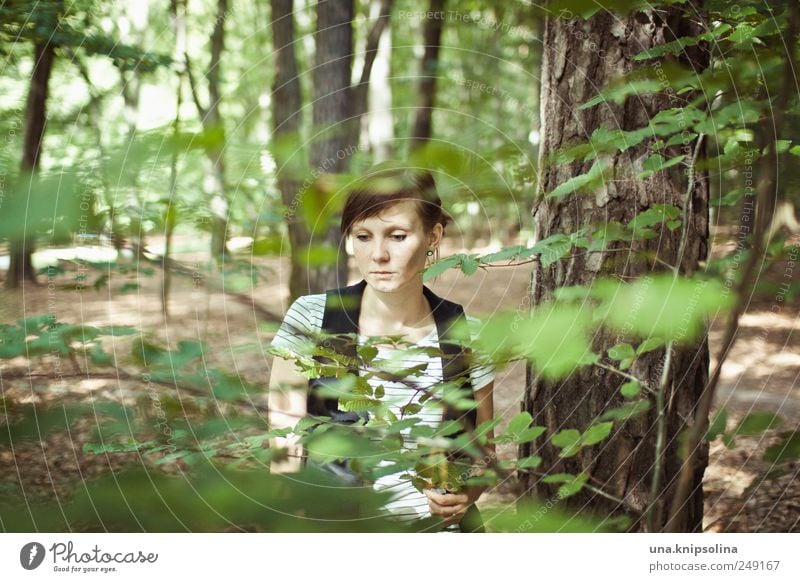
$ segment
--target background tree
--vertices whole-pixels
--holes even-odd
[[[421,145],[430,139],[432,131],[432,118],[436,96],[436,90],[437,78],[440,70],[439,55],[441,47],[442,32],[445,20],[445,11],[446,0],[430,0],[429,14],[433,16],[425,19],[423,27],[423,40],[424,52],[419,65],[418,103],[410,136],[410,145],[412,149]]]
[[[221,58],[225,45],[225,26],[227,18],[228,4],[227,0],[217,0],[213,30],[210,36],[210,60],[204,76],[207,80],[208,105],[202,105],[198,87],[191,66],[189,55],[185,55],[187,71],[193,99],[207,137],[206,153],[208,158],[210,183],[208,195],[211,218],[211,236],[210,251],[213,258],[219,260],[223,257],[227,236],[227,225],[229,218],[229,202],[226,192],[224,155],[226,143],[224,123],[220,113],[222,95],[221,90],[222,62]],[[181,7],[185,12],[187,5],[187,0],[180,0]]]

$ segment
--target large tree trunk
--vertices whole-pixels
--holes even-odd
[[[353,142],[351,98],[352,36],[353,0],[340,0],[333,2],[323,0],[316,4],[317,18],[315,40],[316,51],[315,58],[313,101],[313,121],[315,138],[312,143],[310,161],[313,173],[344,173],[348,169],[350,159],[357,147]],[[309,271],[307,293],[317,293],[333,287],[346,286],[348,274],[348,265],[338,228],[332,227],[327,231],[310,242],[314,246],[328,246],[338,250],[338,259],[334,264],[322,265]]]
[[[436,84],[439,66],[439,57],[441,38],[444,18],[425,18],[423,30],[424,52],[420,65],[420,79],[418,93],[418,103],[410,136],[410,144],[412,149],[416,149],[429,140],[432,134],[432,115],[436,92]],[[444,12],[446,0],[430,0],[429,13],[440,15]]]
[[[46,109],[50,77],[54,61],[54,47],[45,40],[36,44],[34,54],[34,65],[26,107],[26,120],[21,168],[23,174],[35,172],[39,166],[42,143],[45,131],[46,119]],[[11,240],[10,249],[10,264],[6,284],[7,288],[17,288],[23,280],[36,281],[31,259],[34,247],[34,238],[26,234],[23,238]]]
[[[667,93],[639,95],[620,105],[609,102],[584,110],[577,109],[611,81],[641,65],[632,60],[632,55],[680,36],[699,34],[694,25],[679,17],[678,9],[644,11],[619,20],[610,13],[600,13],[587,21],[562,15],[549,17],[545,23],[541,102],[540,192],[544,194],[569,179],[588,170],[593,162],[549,165],[543,161],[568,144],[586,140],[596,128],[631,130],[645,126],[657,112],[676,105]],[[684,167],[677,166],[642,180],[636,177],[654,139],[626,151],[607,155],[616,176],[593,194],[573,195],[558,199],[542,198],[533,211],[539,240],[558,232],[570,233],[585,225],[602,225],[614,220],[625,223],[654,204],[669,204],[682,208],[689,183]],[[624,501],[624,506],[586,490],[568,500],[575,508],[589,508],[603,515],[642,512],[652,500],[650,490],[655,463],[656,417],[654,411],[623,424],[600,446],[587,448],[577,457],[562,459],[548,442],[537,449],[550,473],[588,473],[592,484]],[[605,410],[622,404],[618,389],[625,379],[596,367],[585,367],[560,382],[545,381],[529,368],[523,407],[553,433],[564,428],[585,429]],[[582,254],[534,271],[531,289],[533,307],[552,297],[554,289],[575,285],[591,285],[597,276],[616,276],[625,281],[664,269],[652,257],[673,265],[677,263],[681,228],[672,231],[662,225],[658,238],[634,241],[630,254]],[[705,339],[696,346],[675,348],[666,392],[667,436],[654,530],[663,527],[681,463],[677,438],[690,422],[708,376],[708,351]],[[708,178],[700,172],[694,174],[688,229],[688,240],[680,271],[690,275],[708,252]],[[700,531],[703,507],[702,478],[707,462],[707,448],[699,453],[688,507],[680,531]],[[639,357],[630,372],[658,387],[665,358],[664,349]],[[615,344],[633,340],[607,331],[596,334],[594,350],[601,354]],[[526,485],[545,498],[555,495],[557,487],[548,486],[529,475]],[[668,158],[686,152],[704,158],[704,148],[693,141],[685,151],[679,146],[669,148]],[[696,71],[707,65],[707,56],[699,50],[691,57]],[[631,530],[645,530],[645,519],[634,519]],[[533,454],[531,444],[520,448],[521,457]],[[587,51],[586,37],[597,44]]]

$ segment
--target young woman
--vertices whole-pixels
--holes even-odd
[[[299,297],[290,308],[271,346],[299,353],[313,343],[318,334],[331,326],[332,299],[346,296],[353,301],[339,316],[337,334],[345,328],[357,332],[360,343],[375,336],[401,336],[415,346],[445,348],[446,343],[440,341],[456,317],[464,315],[462,307],[438,297],[423,285],[422,274],[427,262],[435,260],[449,217],[443,210],[431,172],[385,163],[373,168],[349,193],[343,211],[341,229],[344,237],[351,237],[356,266],[363,279],[359,284],[326,293]],[[378,479],[374,485],[376,490],[389,490],[395,494],[386,509],[406,520],[440,515],[449,524],[459,524],[485,488],[470,487],[451,493],[431,488],[421,493],[397,474]],[[297,373],[291,359],[275,358],[270,382],[272,426],[292,426],[305,412],[338,416],[337,412],[320,407],[321,402],[312,395],[307,398],[296,390],[283,391],[284,387],[305,385],[307,380]],[[425,373],[407,379],[424,390],[415,390],[406,383],[382,380],[374,376],[368,380],[372,386],[383,385],[387,402],[417,402],[426,389],[452,376],[460,353],[451,351],[452,359],[417,353],[401,355],[403,368],[425,364]],[[477,407],[469,422],[478,424],[493,417],[492,395],[494,371],[491,365],[463,367],[462,375],[468,374]],[[390,347],[381,345],[377,357],[362,372],[391,359],[396,366],[396,355]],[[437,427],[442,420],[442,413],[424,409],[419,415],[424,423]],[[472,330],[478,322],[473,317],[465,317]],[[399,417],[398,406],[389,408]]]

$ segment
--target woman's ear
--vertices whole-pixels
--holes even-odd
[[[433,248],[438,246],[441,242],[443,235],[444,229],[441,223],[434,224],[434,226],[429,236],[429,248]]]

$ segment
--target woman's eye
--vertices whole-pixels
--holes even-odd
[[[405,234],[395,234],[391,236],[392,239],[398,241],[403,241],[405,240],[407,235]]]
[[[362,234],[358,235],[356,235],[356,239],[363,242],[368,240],[368,235]]]

